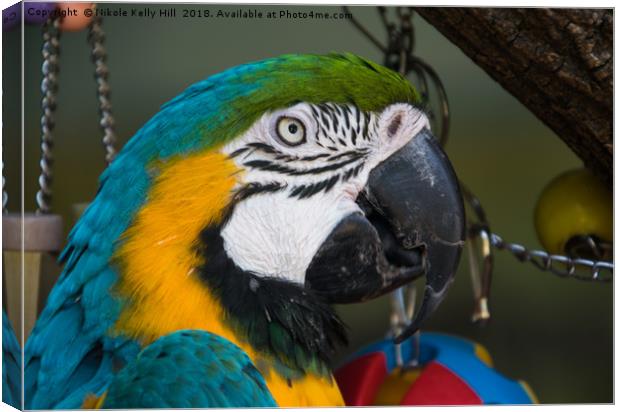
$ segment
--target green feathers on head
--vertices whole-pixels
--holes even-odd
[[[292,54],[234,67],[193,85],[163,107],[161,112],[152,120],[165,120],[165,139],[181,151],[197,149],[226,141],[243,133],[264,113],[287,107],[302,102],[318,104],[328,102],[355,105],[363,111],[379,111],[391,104],[399,102],[419,103],[420,97],[408,81],[394,71],[350,53],[340,54],[333,53],[326,55]]]
[[[398,102],[415,102],[419,100],[419,96],[409,83],[397,73],[382,66],[352,54],[332,54],[326,55],[286,55],[259,63],[256,72],[240,77],[242,82],[260,82],[260,89],[248,97],[254,113],[260,114],[266,111],[286,107],[301,101],[316,104],[328,102],[337,103],[352,103],[364,111],[374,111],[381,110],[387,105]],[[238,103],[246,107],[242,101]]]
[[[239,83],[258,86],[245,98],[234,101],[233,104],[245,118],[239,125],[239,131],[235,130],[233,134],[241,132],[266,112],[284,108],[302,102],[317,104],[329,102],[342,104],[349,103],[354,104],[363,111],[379,111],[391,104],[399,102],[407,102],[414,103],[419,101],[419,96],[410,84],[399,74],[382,66],[352,54],[339,54],[334,53],[327,55],[286,55],[254,64],[258,70],[240,75]]]

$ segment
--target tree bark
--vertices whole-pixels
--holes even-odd
[[[560,9],[460,8],[438,8],[416,8],[417,12],[435,27],[557,134],[584,162],[586,166],[611,187],[613,174],[613,10]]]

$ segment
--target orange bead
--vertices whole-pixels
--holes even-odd
[[[64,31],[79,31],[85,29],[91,22],[94,11],[95,3],[72,3],[58,3],[59,10],[71,10],[72,12],[62,19],[60,23],[60,29]],[[74,9],[76,13],[72,13]]]

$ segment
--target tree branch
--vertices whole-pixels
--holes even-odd
[[[613,10],[558,9],[460,8],[438,8],[416,8],[417,12],[451,41],[556,133],[584,162],[587,166],[611,187],[613,175]]]

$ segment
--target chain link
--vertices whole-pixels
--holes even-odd
[[[346,14],[351,16],[350,21],[356,29],[357,29],[383,53],[387,52],[383,44],[370,32],[354,17],[352,12],[348,6],[342,6],[342,11]]]
[[[56,107],[56,95],[58,87],[58,82],[60,43],[59,44],[60,32],[59,25],[60,19],[57,15],[47,20],[43,27],[43,39],[44,41],[42,49],[43,60],[42,69],[43,79],[41,85],[41,89],[43,96],[42,103],[43,114],[41,118],[41,158],[40,163],[41,173],[38,180],[40,188],[36,195],[37,209],[37,213],[48,213],[51,211],[52,189],[51,189],[53,178],[52,167],[54,162],[52,151],[54,145],[52,131],[55,125],[54,118],[54,114]]]
[[[427,74],[437,90],[440,102],[440,129],[437,133],[441,144],[444,148],[448,137],[450,113],[446,91],[438,75],[432,67],[413,53],[415,39],[412,21],[413,7],[397,7],[397,14],[400,21],[400,27],[388,20],[386,7],[377,7],[381,21],[387,33],[388,41],[386,47],[360,23],[352,18],[353,24],[373,43],[385,54],[385,65],[407,76],[413,70],[420,80],[419,86],[424,103],[428,106],[429,86],[426,76]],[[561,255],[554,255],[538,250],[529,250],[520,244],[504,242],[500,236],[490,231],[486,215],[478,198],[461,182],[461,188],[466,202],[472,207],[476,221],[468,224],[469,242],[483,235],[490,238],[491,245],[497,249],[509,251],[522,262],[529,262],[541,270],[551,272],[562,277],[572,277],[580,280],[608,282],[612,277],[602,277],[601,272],[613,273],[614,262],[577,258]],[[482,264],[483,270],[481,279],[483,292],[477,299],[487,299],[493,265],[491,250],[484,253],[486,261]],[[589,270],[588,277],[579,272],[580,268]],[[433,111],[429,109],[429,117],[433,117]],[[347,13],[351,13],[348,7],[343,7]]]
[[[116,155],[115,142],[116,144],[115,122],[112,113],[112,107],[110,97],[110,87],[108,81],[109,72],[106,61],[107,59],[107,53],[104,46],[105,36],[102,26],[102,18],[96,15],[89,26],[88,40],[92,47],[91,57],[95,65],[95,78],[97,85],[97,95],[99,103],[100,121],[100,126],[103,132],[103,138],[102,140],[106,153],[105,159],[108,164],[113,160]]]
[[[541,250],[530,250],[519,244],[506,242],[498,235],[492,232],[483,207],[479,200],[467,187],[464,183],[460,182],[461,189],[465,203],[469,205],[473,213],[467,220],[467,249],[469,254],[475,304],[472,319],[475,323],[486,324],[491,315],[489,301],[494,264],[493,248],[508,251],[521,262],[529,262],[540,270],[550,272],[561,277],[588,281],[611,282],[613,272],[613,262],[576,258],[560,255],[553,255]],[[442,147],[447,144],[450,121],[450,111],[446,91],[436,71],[428,64],[413,53],[415,42],[412,20],[413,7],[396,7],[397,15],[400,21],[400,27],[388,20],[386,7],[378,6],[378,10],[380,18],[387,33],[387,42],[385,46],[360,23],[352,17],[353,25],[384,53],[384,65],[399,72],[403,77],[417,76],[417,87],[420,92],[422,102],[432,123],[437,126],[435,133]],[[391,326],[389,336],[397,336],[413,317],[415,302],[415,287],[402,287],[392,292]],[[433,86],[439,100],[439,122],[435,124],[435,114],[430,104],[430,86]],[[413,340],[416,350],[410,365],[416,366],[419,354],[419,330]],[[397,365],[404,368],[401,344],[394,346]],[[343,6],[344,12],[351,13],[348,7]],[[590,248],[600,253],[600,247]],[[409,292],[406,300],[404,295],[406,288]],[[606,272],[609,276],[602,276],[601,272]]]
[[[529,250],[525,246],[515,243],[506,242],[498,235],[492,232],[491,237],[491,243],[496,249],[508,251],[521,262],[529,262],[542,271],[548,271],[560,277],[568,277],[586,281],[611,282],[614,268],[613,262],[592,260],[580,258],[572,258],[567,256],[550,254],[541,250]],[[589,271],[589,276],[579,272],[581,270]],[[606,272],[609,276],[601,276],[601,272]]]
[[[450,121],[450,109],[446,91],[436,71],[427,62],[412,54],[410,57],[410,61],[409,65],[417,74],[422,86],[422,96],[425,107],[429,108],[428,113],[429,118],[432,122],[435,118],[435,113],[430,108],[429,102],[430,98],[428,82],[425,75],[428,75],[438,97],[440,121],[437,125],[438,127],[433,130],[435,135],[439,140],[441,146],[445,148],[448,140]]]

